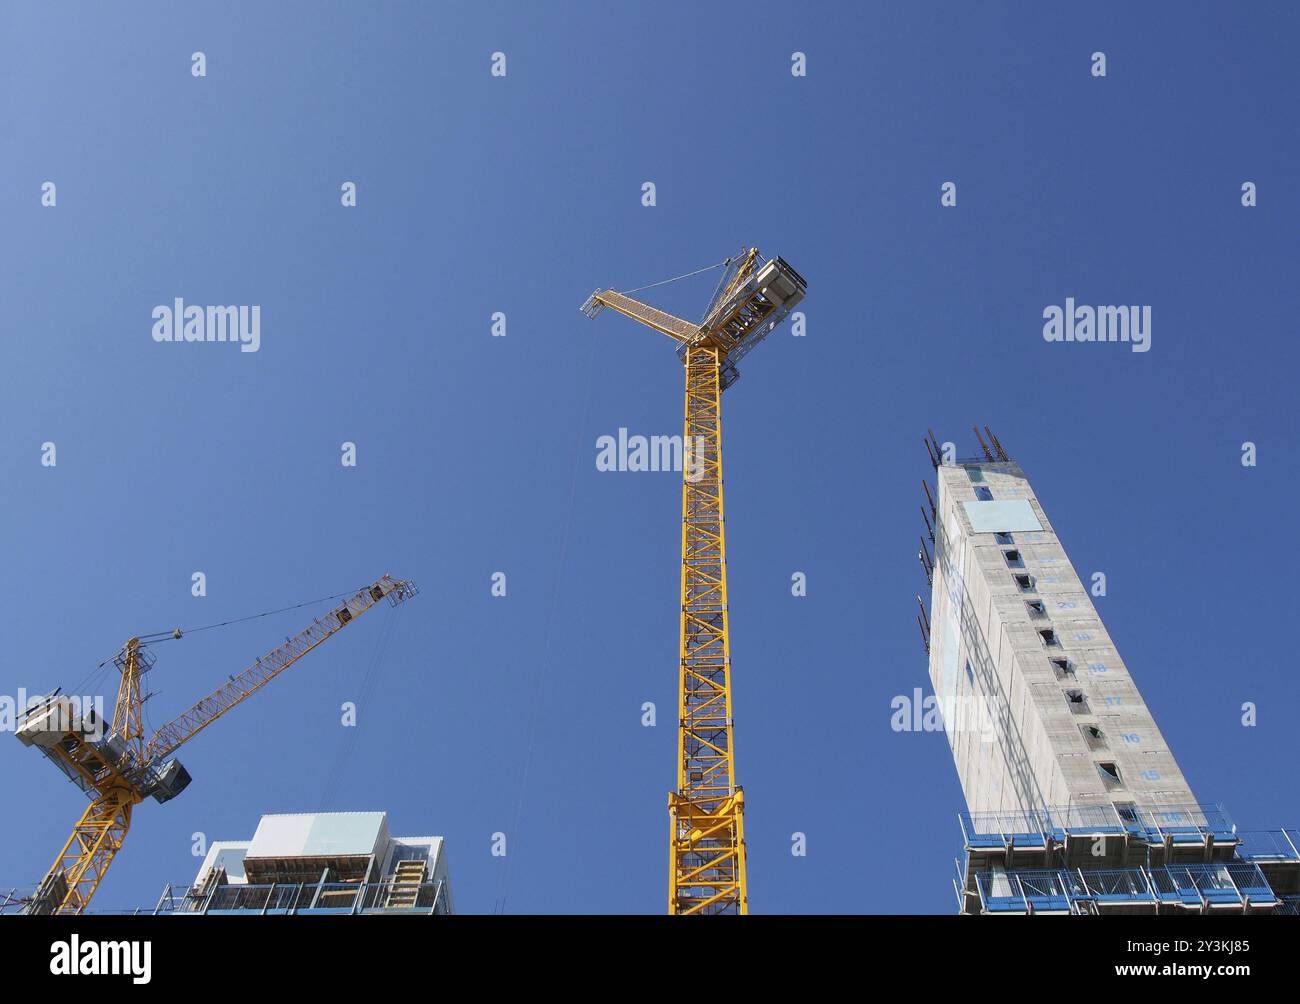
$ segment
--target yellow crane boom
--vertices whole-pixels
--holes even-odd
[[[26,746],[35,746],[92,799],[28,906],[27,914],[80,913],[86,908],[129,831],[133,807],[149,797],[164,803],[186,788],[191,778],[177,760],[164,759],[208,725],[235,707],[301,658],[386,597],[395,606],[416,593],[414,583],[385,575],[294,636],[162,727],[146,741],[143,732],[142,679],[155,662],[148,643],[132,637],[113,660],[121,674],[112,722],[107,732],[92,710],[81,709],[66,698],[52,697],[26,710],[16,734]]]
[[[690,462],[683,462],[679,656],[679,716],[676,789],[669,794],[670,852],[668,910],[671,915],[748,913],[743,791],[735,777],[721,438],[721,393],[739,377],[735,363],[781,322],[806,293],[806,281],[778,256],[759,268],[759,249],[752,248],[723,263],[728,270],[700,325],[690,324],[620,293],[598,289],[581,308],[591,318],[607,306],[676,340],[686,372],[683,457],[690,451]]]

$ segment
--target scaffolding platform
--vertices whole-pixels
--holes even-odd
[[[1278,898],[1257,865],[1250,862],[1236,861],[1184,865],[1110,869],[1033,869],[1014,871],[991,869],[958,876],[961,912],[991,915],[1074,914],[1270,913],[1295,903]]]
[[[1008,870],[1017,870],[1037,861],[1040,867],[1124,865],[1131,863],[1179,863],[1231,858],[1240,842],[1235,826],[1220,805],[1185,804],[1142,807],[1103,803],[1041,809],[959,813],[965,851],[973,861],[983,858],[1000,858]]]
[[[1278,830],[1245,832],[1240,834],[1241,843],[1238,856],[1255,864],[1260,869],[1274,891],[1284,896],[1300,895],[1300,829],[1280,829]]]

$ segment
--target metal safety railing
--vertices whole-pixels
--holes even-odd
[[[983,910],[990,913],[1005,912],[1031,913],[1054,912],[1072,912],[1069,884],[1069,873],[1064,870],[1034,870],[1011,872],[998,870],[977,873],[976,884]]]
[[[1254,863],[1234,861],[1222,863],[1175,865],[1152,869],[1152,880],[1157,894],[1162,902],[1174,902],[1195,906],[1227,906],[1241,905],[1247,897],[1256,905],[1276,904],[1277,898],[1259,868]]]
[[[1010,871],[992,869],[976,873],[975,884],[984,913],[1092,912],[1092,907],[1119,906],[1145,906],[1153,910],[1163,906],[1210,910],[1226,908],[1279,908],[1279,912],[1290,912],[1290,903],[1275,894],[1257,865],[1247,861],[1120,869],[1049,869]]]
[[[154,911],[155,914],[218,914],[222,913],[299,914],[427,913],[446,914],[451,912],[443,880],[415,883],[390,880],[376,883],[343,883],[337,882],[246,884],[219,884],[207,889],[170,885],[165,888]]]
[[[1239,855],[1246,859],[1258,862],[1300,862],[1300,830],[1290,829],[1281,829],[1268,831],[1250,831],[1239,834],[1241,841]]]
[[[1231,843],[1237,840],[1236,828],[1224,809],[1219,805],[1187,803],[1135,808],[1133,826],[1143,829],[1147,838],[1155,843],[1169,840],[1175,843],[1186,841],[1201,842],[1205,836],[1212,836],[1217,843]]]
[[[1076,898],[1086,898],[1101,903],[1154,903],[1156,898],[1149,874],[1145,869],[1122,869],[1075,870],[1071,872],[1071,886]]]
[[[1043,846],[1048,839],[1060,842],[1068,837],[1126,833],[1150,843],[1203,843],[1208,837],[1220,844],[1237,842],[1236,828],[1222,806],[1192,803],[1141,806],[1099,803],[1062,806],[1031,810],[1004,810],[988,812],[960,812],[959,817],[965,847],[969,850]]]

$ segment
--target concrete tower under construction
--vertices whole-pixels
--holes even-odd
[[[1300,830],[1240,833],[1221,806],[1198,802],[1092,602],[1090,587],[1081,580],[1023,472],[990,432],[979,459],[947,462],[933,433],[927,443],[937,479],[937,493],[927,491],[926,526],[931,545],[922,540],[921,561],[931,585],[930,610],[920,612],[931,680],[968,807],[960,816],[964,847],[955,881],[959,910],[965,913],[1297,912],[1300,901]]]

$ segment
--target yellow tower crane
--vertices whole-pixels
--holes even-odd
[[[671,915],[748,913],[742,790],[735,780],[721,441],[721,394],[739,378],[736,362],[781,323],[806,292],[806,281],[779,256],[761,265],[758,248],[751,248],[721,263],[725,270],[702,322],[694,324],[611,290],[596,290],[581,308],[591,318],[607,306],[673,339],[685,367],[678,741],[676,790],[669,794],[670,854],[668,910]]]
[[[180,631],[128,640],[113,661],[121,675],[112,721],[108,730],[92,709],[80,707],[67,697],[52,696],[25,710],[16,735],[27,746],[35,746],[92,799],[24,911],[29,914],[79,914],[86,908],[127,835],[134,807],[149,796],[162,803],[176,796],[190,783],[190,776],[176,758],[168,759],[180,746],[383,599],[396,606],[417,593],[414,583],[385,576],[343,601],[341,605],[313,623],[146,738],[144,734],[142,679],[156,661],[150,649],[151,640],[182,636]]]

